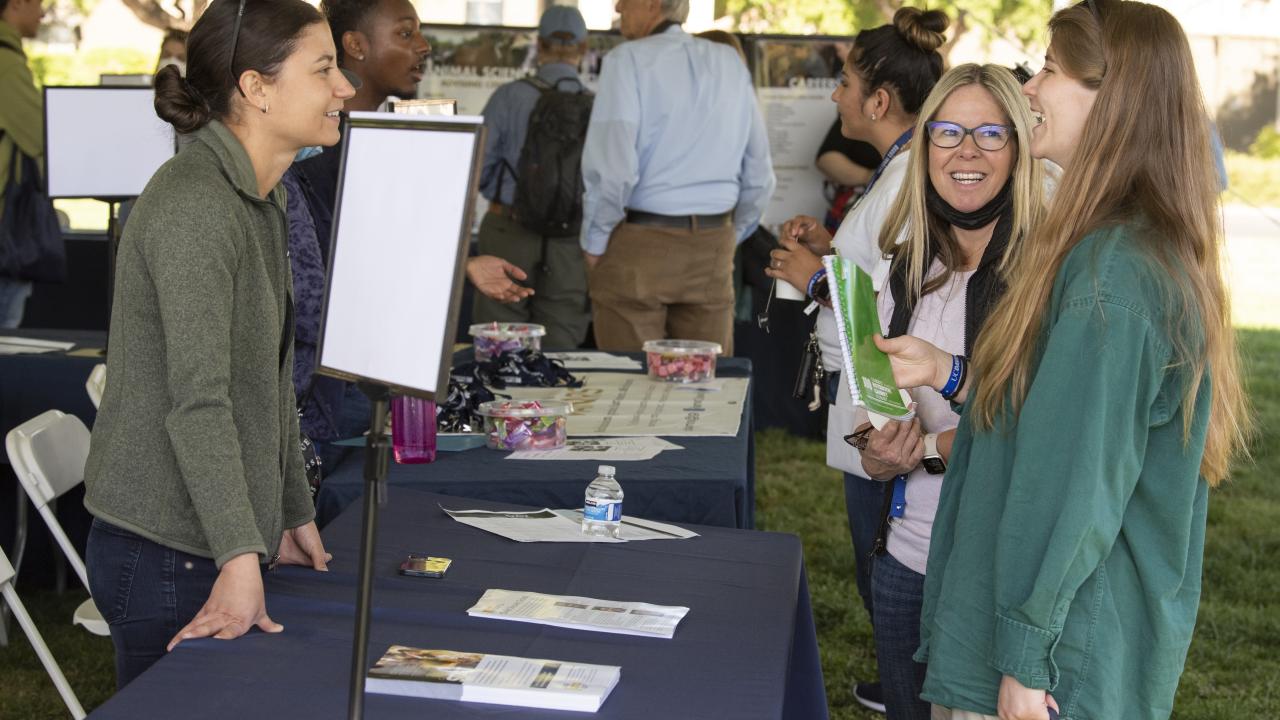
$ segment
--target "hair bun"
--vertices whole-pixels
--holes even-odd
[[[212,116],[209,106],[187,82],[175,66],[170,65],[163,68],[156,74],[154,81],[155,94],[154,107],[159,117],[174,126],[175,130],[181,134],[191,133],[209,123]]]
[[[925,53],[933,53],[945,43],[946,39],[943,34],[950,24],[949,16],[939,10],[924,11],[914,7],[902,7],[894,13],[893,24],[897,30],[909,43]]]

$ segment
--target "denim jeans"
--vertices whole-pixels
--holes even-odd
[[[165,654],[168,641],[197,614],[208,598],[219,571],[211,559],[195,556],[163,546],[129,531],[95,518],[90,531],[86,553],[86,563],[91,595],[109,625],[115,652],[117,688],[123,688]]]
[[[876,610],[873,625],[877,656],[888,720],[930,720],[931,711],[930,704],[920,699],[927,666],[911,659],[920,644],[919,629],[925,576],[906,567],[887,553],[876,555],[872,571],[872,591]]]
[[[871,588],[871,564],[870,555],[880,520],[885,488],[884,483],[849,473],[843,474],[847,516],[855,559],[855,580],[857,589],[868,615],[873,617],[874,604]],[[830,372],[827,376],[826,396],[829,403],[835,403],[840,379],[840,372]]]

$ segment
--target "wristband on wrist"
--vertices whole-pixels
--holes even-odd
[[[815,294],[815,290],[818,283],[826,277],[826,268],[821,268],[812,275],[807,284],[806,294],[811,298],[815,300],[819,299]]]
[[[946,400],[950,401],[955,397],[963,386],[967,374],[968,360],[964,355],[953,355],[953,361],[951,370],[947,381],[939,391],[940,395]]]

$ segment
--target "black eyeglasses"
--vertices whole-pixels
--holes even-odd
[[[964,127],[956,123],[944,121],[926,122],[930,142],[939,148],[948,149],[960,146],[965,137],[971,135],[978,148],[985,151],[997,151],[1003,149],[1008,143],[1012,135],[1012,128],[1006,125],[994,124],[984,124],[972,129]]]
[[[233,31],[231,50],[228,60],[228,71],[238,92],[243,93],[239,85],[239,79],[234,70],[234,61],[238,45],[238,38],[245,9],[246,0],[239,0],[239,4]]]

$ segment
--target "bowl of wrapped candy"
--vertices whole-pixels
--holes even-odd
[[[484,430],[488,448],[508,451],[555,449],[565,446],[567,418],[572,411],[571,403],[560,401],[520,401],[496,400],[481,404],[477,413],[484,417]]]
[[[491,322],[470,325],[469,332],[473,339],[475,361],[481,362],[497,357],[505,352],[512,353],[530,349],[541,350],[541,339],[546,333],[545,327],[537,324]]]
[[[670,382],[691,383],[713,380],[715,376],[716,357],[723,352],[719,343],[691,340],[667,339],[665,340],[651,340],[644,343],[642,348],[647,356],[648,376],[653,379]]]

